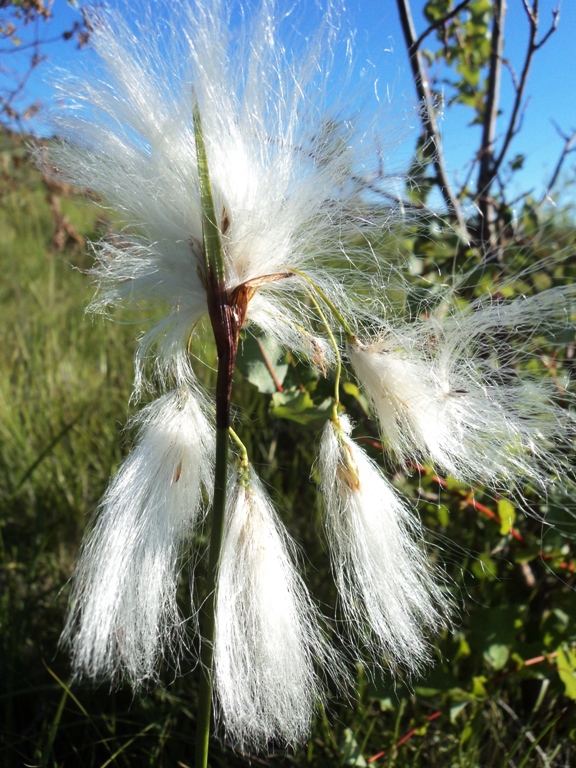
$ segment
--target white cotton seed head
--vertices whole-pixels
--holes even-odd
[[[229,494],[226,529],[219,567],[216,610],[215,657],[216,708],[227,737],[234,746],[244,750],[264,748],[271,742],[291,746],[302,743],[308,735],[314,709],[323,696],[314,665],[329,661],[329,654],[318,624],[318,616],[303,582],[294,567],[294,546],[281,525],[258,478],[251,471],[249,488],[236,485]]]
[[[69,613],[63,639],[71,649],[74,674],[96,679],[126,677],[137,687],[148,679],[157,679],[159,661],[165,657],[177,661],[177,652],[184,639],[185,623],[177,608],[177,591],[181,564],[180,551],[183,544],[192,538],[199,522],[203,489],[210,490],[214,449],[213,428],[204,415],[199,401],[191,391],[182,389],[166,395],[146,407],[134,420],[139,429],[137,443],[112,480],[99,508],[96,523],[86,539],[74,576]]]
[[[326,259],[349,263],[370,248],[361,236],[372,220],[367,206],[360,203],[362,180],[378,169],[372,129],[340,118],[335,93],[329,99],[332,61],[340,32],[338,5],[329,1],[319,31],[305,42],[293,17],[272,0],[263,0],[258,9],[245,8],[237,27],[230,27],[231,5],[219,0],[198,0],[188,3],[168,3],[164,17],[153,4],[127,22],[116,10],[99,5],[91,20],[90,44],[100,58],[100,65],[74,76],[58,74],[59,111],[54,120],[57,139],[40,159],[47,173],[91,191],[99,201],[111,208],[123,229],[95,245],[97,262],[93,272],[100,289],[92,308],[102,310],[110,306],[151,307],[155,324],[162,309],[161,321],[143,339],[138,361],[145,359],[151,346],[158,348],[157,373],[179,385],[186,380],[185,349],[192,327],[207,311],[203,274],[202,220],[193,121],[193,102],[199,106],[215,207],[221,231],[228,291],[246,282],[263,294],[272,293],[267,313],[255,305],[247,319],[263,323],[274,336],[287,338],[296,351],[314,356],[314,323],[305,310],[308,297],[295,277],[272,281],[267,278],[297,269],[326,275]],[[353,318],[362,311],[352,291],[346,296],[332,284],[341,311]]]
[[[378,338],[366,344],[349,345],[348,354],[359,381],[370,400],[385,442],[398,460],[410,462],[431,462],[439,469],[469,482],[481,482],[500,488],[508,488],[517,481],[530,482],[545,490],[555,476],[571,474],[564,458],[575,436],[575,420],[570,408],[574,398],[552,378],[532,373],[527,361],[536,358],[537,335],[558,331],[570,322],[570,310],[576,296],[576,290],[571,286],[508,302],[476,302],[469,307],[443,316],[433,315],[424,320],[386,328]]]
[[[364,346],[348,345],[348,354],[353,368],[375,411],[388,446],[401,461],[406,457],[419,459],[424,451],[429,449],[429,443],[435,444],[443,429],[443,414],[430,379],[430,372],[426,364],[399,351],[391,343],[389,350],[383,342]]]
[[[417,673],[430,659],[429,638],[447,625],[449,602],[442,588],[435,580],[434,570],[427,558],[418,521],[397,494],[380,469],[350,438],[351,427],[346,417],[342,415],[337,425],[330,421],[325,426],[321,442],[319,461],[321,487],[324,497],[325,521],[334,573],[344,612],[353,633],[360,638],[361,646],[375,658],[377,664],[392,664],[410,673]]]

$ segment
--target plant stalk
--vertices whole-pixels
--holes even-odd
[[[230,425],[230,407],[232,379],[239,340],[239,329],[234,320],[234,308],[227,304],[226,291],[219,291],[220,303],[209,301],[211,319],[218,350],[218,373],[216,391],[216,450],[215,477],[208,565],[206,581],[207,591],[201,622],[202,639],[201,654],[201,678],[198,709],[195,768],[207,768],[213,688],[213,669],[215,626],[215,610],[219,564],[225,526]]]
[[[208,308],[218,355],[218,372],[216,390],[216,449],[215,476],[208,564],[206,577],[207,593],[203,608],[201,620],[202,641],[201,650],[201,677],[197,717],[195,768],[207,768],[212,706],[214,671],[215,612],[219,564],[225,526],[229,440],[230,432],[230,406],[232,381],[238,345],[239,331],[245,317],[246,306],[231,305],[226,285],[225,264],[221,238],[221,225],[215,211],[199,108],[195,103],[193,113],[202,215],[205,268],[205,282]],[[223,221],[227,217],[223,211]]]
[[[213,688],[213,667],[215,624],[215,606],[217,579],[225,522],[226,496],[228,462],[229,428],[217,428],[216,439],[216,458],[214,496],[207,577],[207,594],[203,609],[202,624],[201,673],[197,718],[195,768],[206,768],[208,763],[208,754],[211,719]]]

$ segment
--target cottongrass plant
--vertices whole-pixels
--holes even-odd
[[[260,481],[253,470],[247,470],[241,482],[236,482],[229,494],[225,535],[221,552],[215,619],[216,629],[215,678],[224,725],[233,743],[243,749],[265,747],[271,739],[294,745],[303,742],[309,731],[312,712],[321,695],[321,686],[316,667],[317,661],[331,662],[331,653],[319,628],[318,613],[295,566],[296,549],[280,522]]]
[[[244,10],[239,30],[230,23],[231,7],[218,0],[197,0],[188,6],[170,4],[168,19],[154,6],[132,22],[101,6],[90,17],[90,40],[102,63],[101,71],[59,80],[64,108],[55,122],[59,138],[49,150],[50,173],[87,189],[121,215],[126,227],[95,245],[98,291],[93,310],[114,306],[151,307],[154,322],[142,338],[136,356],[135,399],[147,392],[160,396],[136,417],[137,444],[111,482],[76,567],[65,640],[70,645],[75,673],[96,679],[125,677],[137,686],[157,678],[159,663],[186,647],[186,630],[199,608],[182,617],[176,598],[181,565],[211,503],[206,599],[201,608],[202,667],[196,765],[206,765],[212,700],[228,741],[245,750],[300,743],[307,737],[315,706],[323,701],[323,680],[338,668],[313,602],[297,569],[297,552],[231,428],[230,400],[240,330],[255,326],[335,378],[334,407],[320,439],[319,471],[333,571],[349,633],[357,641],[360,657],[416,675],[432,658],[431,639],[449,623],[451,601],[443,579],[428,561],[420,525],[412,509],[353,438],[351,423],[338,402],[342,365],[349,363],[370,403],[388,451],[403,465],[426,461],[463,479],[511,489],[532,481],[546,491],[549,476],[569,471],[561,455],[574,438],[564,392],[508,363],[508,340],[520,344],[520,355],[529,354],[530,338],[549,324],[569,320],[576,290],[567,288],[509,302],[477,302],[463,310],[448,301],[409,321],[396,321],[387,301],[389,271],[363,235],[383,223],[362,195],[361,178],[371,178],[372,130],[341,122],[327,98],[331,62],[337,48],[338,12],[329,3],[319,33],[287,53],[281,43],[281,20],[273,0],[263,0],[259,10]],[[213,405],[207,404],[191,364],[190,342],[209,316],[218,355],[218,375]],[[354,291],[367,273],[356,266],[367,258],[372,268],[361,292]],[[238,447],[239,464],[229,466],[229,440]],[[344,256],[346,270],[333,266]]]
[[[368,648],[376,658],[383,658],[393,665],[416,674],[430,659],[430,647],[424,632],[435,634],[446,625],[445,616],[446,598],[421,545],[422,535],[418,520],[381,470],[351,438],[352,426],[347,416],[343,415],[327,422],[322,435],[319,458],[319,470],[325,502],[325,521],[336,582],[346,617],[357,635],[362,647]]]
[[[78,675],[115,678],[126,675],[137,687],[148,679],[157,680],[158,662],[168,654],[177,662],[180,649],[185,642],[185,621],[179,612],[176,599],[181,566],[181,551],[184,544],[193,538],[200,525],[202,513],[202,492],[210,493],[213,486],[214,428],[206,416],[196,394],[184,387],[166,394],[143,409],[130,424],[139,429],[136,445],[111,482],[102,500],[95,525],[86,539],[75,575],[64,638],[71,646],[74,669]]]
[[[507,302],[497,299],[480,298],[459,310],[432,313],[423,319],[382,327],[372,338],[348,343],[347,353],[353,369],[370,402],[384,441],[399,462],[416,464],[425,462],[466,482],[485,484],[500,490],[508,490],[517,478],[526,478],[544,492],[552,477],[571,472],[561,455],[570,450],[574,435],[574,417],[558,404],[558,385],[551,376],[548,380],[517,370],[515,364],[530,356],[530,346],[537,333],[556,332],[572,320],[576,291],[574,285]]]

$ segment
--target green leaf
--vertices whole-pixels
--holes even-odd
[[[475,676],[472,680],[472,694],[475,698],[480,699],[486,698],[487,694],[485,684],[488,679],[484,676]]]
[[[450,711],[450,720],[453,724],[459,715],[469,703],[469,701],[465,700],[451,706]]]
[[[540,292],[552,287],[553,283],[552,279],[549,275],[542,271],[543,272],[537,272],[531,277],[537,290]],[[555,333],[553,338],[557,339],[560,333]]]
[[[530,562],[541,557],[541,547],[539,542],[535,544],[530,544],[520,549],[514,550],[513,554],[514,562],[521,564]]]
[[[273,394],[272,399],[271,412],[274,416],[294,421],[302,425],[309,425],[316,426],[325,422],[329,418],[334,402],[332,398],[328,398],[316,405],[307,391],[292,388],[283,392],[277,392]]]
[[[566,650],[560,646],[556,651],[557,655],[558,674],[565,687],[565,695],[576,702],[576,648]]]
[[[497,567],[493,557],[492,559],[488,553],[480,553],[473,563],[471,569],[474,575],[479,579],[483,581],[494,581],[497,577]]]
[[[446,505],[440,504],[437,508],[437,516],[438,520],[442,526],[442,527],[446,527],[449,523],[450,519],[450,510]]]
[[[429,0],[424,7],[424,13],[428,21],[433,22],[440,20],[447,15],[450,9],[450,5],[449,0]]]
[[[483,14],[492,14],[492,4],[490,0],[474,0],[468,7],[468,9],[472,14],[477,16]]]
[[[501,520],[500,531],[501,535],[508,535],[515,521],[515,509],[511,502],[506,499],[499,499],[498,504],[498,514]]]
[[[205,255],[206,276],[213,274],[218,282],[224,286],[226,275],[218,221],[215,211],[210,178],[205,144],[203,134],[199,105],[195,103],[193,109],[193,120],[198,172],[202,219],[203,239]]]
[[[366,415],[370,415],[370,410],[369,403],[367,399],[364,394],[360,391],[357,385],[352,382],[347,381],[342,384],[342,388],[345,393],[350,396],[354,398],[358,403]]]
[[[450,475],[447,475],[445,479],[446,485],[446,489],[450,491],[459,490],[467,490],[468,486],[463,482],[457,479]]]
[[[259,336],[247,335],[239,346],[236,367],[248,381],[256,387],[260,393],[269,394],[277,392],[284,382],[290,365],[285,361],[286,357],[285,350],[272,339],[265,336]]]
[[[493,643],[484,653],[484,657],[493,669],[497,671],[503,669],[509,659],[510,651],[506,645],[499,643]]]
[[[526,156],[522,154],[516,154],[509,162],[509,167],[511,171],[519,170],[523,168]]]
[[[457,66],[456,69],[462,77],[463,81],[468,85],[476,88],[479,82],[480,72],[477,67],[470,66],[464,61],[460,61]]]
[[[441,690],[436,688],[430,687],[420,686],[416,686],[414,690],[417,696],[427,698],[438,696],[441,692]]]

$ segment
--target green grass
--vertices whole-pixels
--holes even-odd
[[[58,643],[66,607],[67,585],[84,528],[108,481],[128,447],[120,431],[129,414],[135,340],[141,327],[92,319],[83,313],[94,289],[82,271],[90,263],[84,251],[53,253],[51,246],[53,224],[41,178],[20,159],[23,151],[4,141],[0,219],[1,317],[0,331],[0,747],[5,767],[193,766],[198,671],[191,662],[179,679],[165,669],[165,687],[136,696],[127,688],[111,692],[106,685],[70,684],[68,660]],[[576,711],[572,683],[576,637],[573,544],[560,533],[550,530],[541,543],[542,527],[518,515],[514,523],[523,541],[500,531],[500,524],[487,514],[498,514],[498,501],[478,488],[472,501],[464,487],[450,480],[442,486],[431,473],[411,476],[397,475],[394,481],[419,503],[420,512],[439,548],[432,553],[446,564],[461,609],[456,628],[439,641],[437,662],[425,679],[405,682],[370,676],[370,669],[352,668],[357,684],[348,699],[334,697],[325,713],[318,716],[310,743],[298,753],[248,757],[234,754],[214,739],[210,758],[212,766],[279,765],[324,768],[342,766],[473,768],[576,765]],[[310,475],[318,439],[317,425],[302,427],[270,415],[268,400],[238,374],[235,380],[236,424],[264,481],[270,485],[281,514],[306,552],[309,582],[330,615],[335,601],[323,545],[316,490]],[[63,211],[83,236],[95,234],[98,210],[71,196],[63,199]],[[357,420],[365,420],[358,401],[351,394],[345,404]],[[564,248],[576,239],[567,227],[561,233]],[[559,674],[556,649],[567,648]]]

